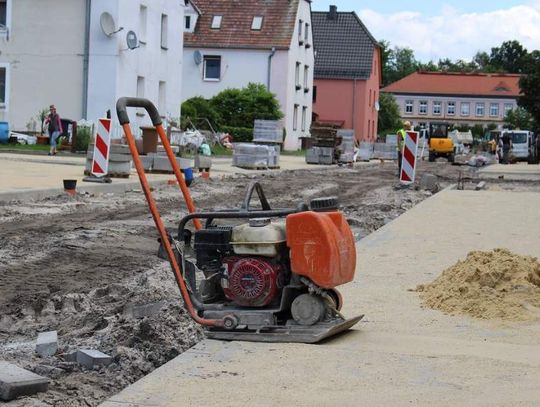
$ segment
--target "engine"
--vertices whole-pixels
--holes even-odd
[[[278,298],[288,275],[288,253],[286,242],[285,224],[281,222],[272,222],[268,219],[257,219],[245,224],[234,226],[211,227],[195,232],[194,246],[197,260],[197,267],[203,271],[207,279],[214,279],[215,283],[211,284],[212,290],[221,291],[222,295],[236,305],[248,307],[265,307]]]

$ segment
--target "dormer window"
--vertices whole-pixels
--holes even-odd
[[[215,15],[212,20],[211,27],[213,29],[219,29],[221,26],[222,16],[220,15]]]
[[[251,29],[254,30],[261,30],[263,21],[263,17],[261,16],[254,16],[253,19]]]
[[[191,17],[190,15],[186,15],[184,18],[185,24],[185,29],[186,31],[190,31],[191,29]]]

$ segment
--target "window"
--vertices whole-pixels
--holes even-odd
[[[461,105],[461,116],[469,116],[470,114],[470,103],[466,102],[462,102]]]
[[[167,49],[168,45],[168,17],[166,14],[162,14],[161,17],[161,48],[163,49]]]
[[[253,19],[251,29],[254,30],[261,30],[263,21],[263,17],[261,16],[255,16]]]
[[[293,123],[293,130],[296,131],[297,129],[298,111],[299,105],[295,104],[294,106]]]
[[[309,31],[310,25],[307,23],[305,23],[304,38],[306,45],[307,48],[309,41]]]
[[[412,114],[413,112],[414,105],[414,101],[412,100],[406,100],[405,103],[405,113],[408,114]]]
[[[221,26],[222,16],[220,15],[215,15],[212,20],[211,27],[213,29],[219,29]]]
[[[7,103],[7,69],[5,66],[1,67],[0,68],[0,107],[5,107]]]
[[[316,103],[317,97],[317,86],[313,86],[313,94],[312,99],[313,103]]]
[[[511,103],[505,103],[504,106],[504,111],[505,117],[506,117],[508,113],[512,110],[513,110],[513,104]]]
[[[143,5],[140,6],[139,19],[139,41],[142,45],[146,44],[147,34],[147,7]]]
[[[309,84],[308,80],[309,78],[309,67],[310,66],[306,65],[304,67],[304,91],[307,92],[309,91]]]
[[[419,101],[419,114],[427,114],[428,110],[428,101],[423,100],[425,101]]]
[[[160,111],[162,115],[166,113],[167,108],[166,103],[166,82],[164,81],[159,81],[158,96],[158,107],[159,113]]]
[[[300,81],[300,69],[301,63],[299,62],[296,63],[295,78],[295,84],[296,90],[299,90],[301,88]]]
[[[302,123],[301,130],[304,131],[306,130],[306,125],[307,107],[305,106],[303,106],[302,111]]]
[[[203,79],[209,81],[219,81],[221,72],[221,56],[204,56],[203,73]]]
[[[497,103],[491,103],[490,106],[490,116],[493,117],[498,117],[499,115],[499,104]]]
[[[447,102],[447,114],[450,115],[455,115],[456,111],[456,102],[452,101],[448,101],[450,102]]]
[[[369,92],[369,102],[368,106],[370,106],[371,108],[372,102],[372,89],[370,89]]]
[[[302,45],[303,43],[303,37],[302,33],[303,25],[303,20],[299,20],[299,24],[298,35],[299,44]]]
[[[187,15],[184,17],[185,23],[185,30],[190,31],[191,29],[191,16]]]
[[[477,103],[476,106],[476,116],[483,117],[485,113],[485,104],[483,103]]]
[[[434,101],[433,104],[433,112],[432,110],[433,115],[440,115],[442,110],[442,102],[440,101]]]
[[[145,95],[145,78],[140,76],[137,77],[137,81],[136,96],[139,98],[143,98]]]

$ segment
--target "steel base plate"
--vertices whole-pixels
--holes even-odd
[[[318,324],[311,326],[289,325],[291,326],[270,326],[262,328],[256,331],[242,330],[206,330],[206,336],[211,339],[258,342],[283,343],[316,343],[336,335],[349,329],[362,319],[364,314],[350,319],[333,323]]]

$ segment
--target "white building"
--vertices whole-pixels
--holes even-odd
[[[284,125],[286,130],[285,149],[294,150],[300,148],[300,137],[308,136],[311,123],[314,57],[312,44],[311,15],[310,0],[281,0],[277,1],[257,0],[238,0],[232,3],[207,0],[193,0],[186,9],[184,20],[184,38],[183,101],[195,96],[211,97],[228,88],[241,88],[251,82],[264,84],[278,98],[284,117]]]
[[[105,115],[109,109],[115,118],[115,101],[122,96],[139,96],[149,98],[158,106],[163,116],[179,117],[181,101],[182,28],[185,4],[182,0],[0,0],[0,24],[4,25],[0,32],[0,120],[9,122],[12,130],[21,131],[36,130],[36,114],[51,104],[55,104],[61,117],[76,120],[83,118],[94,120]],[[128,49],[126,38],[130,30],[139,38],[138,48]],[[142,112],[133,113],[133,121],[136,125],[150,123]],[[103,13],[110,15],[109,24],[101,25]]]

